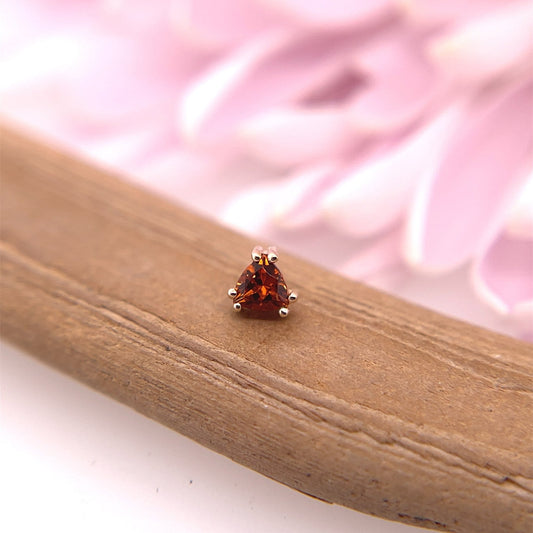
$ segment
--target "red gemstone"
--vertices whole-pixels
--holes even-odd
[[[242,273],[236,284],[237,295],[233,298],[233,303],[239,303],[243,309],[245,309],[256,312],[276,312],[283,307],[287,307],[289,303],[287,286],[279,269],[272,263],[268,261],[267,254],[261,254],[261,259],[257,262],[252,262]]]

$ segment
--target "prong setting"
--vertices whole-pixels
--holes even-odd
[[[288,289],[283,276],[278,267],[274,265],[278,260],[278,252],[275,246],[262,247],[261,245],[256,245],[251,252],[252,263],[245,268],[234,286],[227,291],[228,296],[232,301],[234,312],[239,312],[248,317],[255,317],[274,318],[278,316],[285,319],[289,314],[290,304],[296,301],[298,297],[296,292]]]
[[[259,262],[261,258],[261,256],[263,252],[263,248],[259,245],[258,245],[254,247],[251,253],[252,261],[255,262]]]
[[[272,263],[276,263],[274,262],[278,261],[278,256],[276,247],[272,246],[271,245],[268,249],[268,253],[267,257],[269,262]]]

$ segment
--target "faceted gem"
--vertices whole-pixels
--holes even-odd
[[[239,303],[243,309],[255,312],[278,312],[280,308],[288,306],[289,302],[288,292],[286,284],[280,271],[275,265],[268,260],[267,254],[262,253],[259,261],[251,263],[243,272],[237,282],[235,288],[237,292],[233,299],[234,304]]]

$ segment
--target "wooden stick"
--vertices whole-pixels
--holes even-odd
[[[254,242],[117,179],[78,160],[4,128],[3,137],[1,318],[5,337],[45,361],[152,418],[253,469],[309,495],[383,517],[432,528],[461,532],[531,532],[533,511],[533,442],[531,430],[533,379],[533,351],[530,345],[454,320],[355,283],[282,252],[279,265],[291,286],[301,295],[287,320],[249,320],[232,312],[226,292],[246,265]]]

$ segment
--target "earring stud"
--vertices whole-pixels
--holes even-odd
[[[287,317],[289,313],[289,304],[297,300],[297,294],[293,291],[289,291],[280,270],[275,264],[279,260],[276,248],[272,246],[265,250],[260,246],[255,246],[251,254],[252,262],[243,272],[234,286],[228,290],[228,295],[233,301],[233,309],[237,312],[246,311],[256,315],[278,315],[283,318]]]

